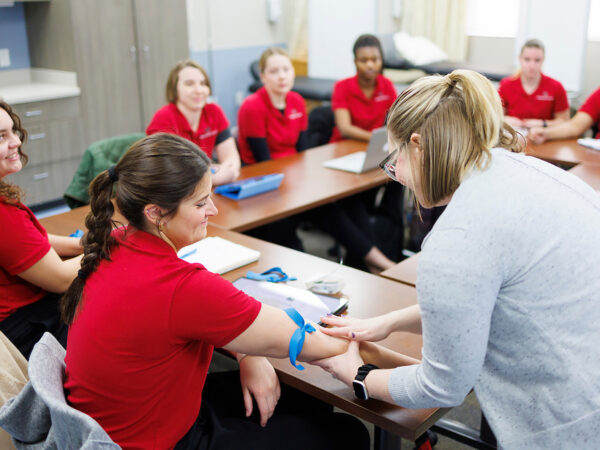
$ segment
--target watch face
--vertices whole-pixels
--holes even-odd
[[[366,386],[363,382],[355,380],[353,382],[353,387],[355,395],[358,399],[365,400],[366,400],[370,397],[368,397],[368,392]]]

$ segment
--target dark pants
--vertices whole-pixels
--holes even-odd
[[[349,415],[332,412],[332,407],[303,393],[286,385],[282,385],[282,394],[274,414],[264,428],[260,426],[258,410],[255,402],[252,416],[246,419],[238,371],[209,374],[203,391],[202,406],[197,420],[185,436],[180,440],[175,449],[228,450],[242,449],[247,450],[294,450],[321,449],[332,450],[369,449],[369,436],[366,429],[359,420]]]
[[[49,293],[44,297],[34,303],[25,306],[19,309],[0,323],[0,329],[19,351],[28,359],[33,347],[40,339],[44,332],[49,331],[66,349],[68,326],[61,320],[58,306],[61,295]]]

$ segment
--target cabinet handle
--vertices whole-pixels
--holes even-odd
[[[39,181],[45,179],[49,177],[49,173],[47,172],[41,172],[43,173],[34,174],[33,176],[33,180],[35,181]]]
[[[31,141],[36,140],[40,140],[45,138],[46,137],[46,133],[45,132],[41,132],[41,133],[34,134],[30,134],[29,136],[29,140]]]
[[[26,111],[25,113],[25,117],[33,117],[42,115],[42,110],[32,110],[30,111]]]
[[[135,46],[131,46],[129,50],[130,52],[131,62],[135,64],[137,60],[137,50]]]
[[[144,59],[145,61],[149,61],[150,59],[150,48],[148,45],[144,45],[143,47]]]

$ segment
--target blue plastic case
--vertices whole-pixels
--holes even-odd
[[[266,192],[279,188],[285,174],[279,173],[275,173],[246,179],[215,187],[215,193],[222,195],[235,200],[239,200]]]

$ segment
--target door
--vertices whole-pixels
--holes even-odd
[[[140,92],[142,116],[144,129],[148,124],[156,111],[166,103],[165,94],[165,87],[168,75],[172,67],[179,61],[189,57],[189,48],[187,26],[186,0],[133,0],[133,7],[138,46]]]
[[[74,32],[78,82],[81,88],[81,98],[83,115],[87,144],[103,138],[144,130],[141,115],[140,86],[138,80],[138,65],[139,53],[136,43],[133,4],[131,0],[71,0],[72,21]]]

